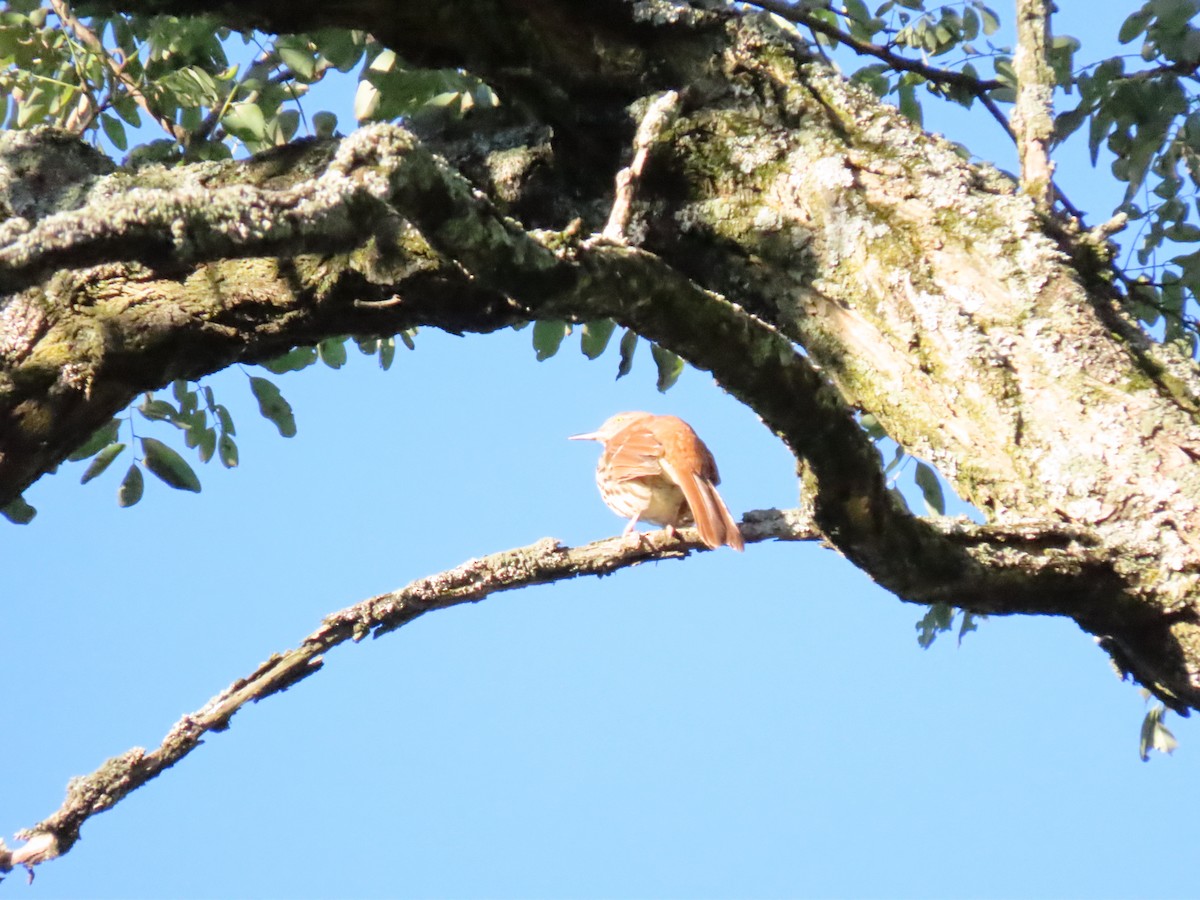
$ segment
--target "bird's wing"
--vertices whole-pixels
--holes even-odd
[[[612,437],[606,445],[605,459],[611,477],[619,481],[660,476],[664,473],[661,463],[663,448],[656,435],[642,424],[635,422]]]

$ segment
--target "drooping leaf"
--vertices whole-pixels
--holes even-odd
[[[586,323],[581,328],[581,350],[588,359],[596,359],[604,352],[615,329],[616,323],[610,318]]]
[[[23,497],[19,496],[0,509],[0,514],[13,524],[28,524],[36,516],[37,510],[26,502]]]
[[[638,343],[638,335],[633,331],[627,329],[620,342],[619,348],[620,358],[616,378],[619,379],[629,374],[632,368],[634,353]]]
[[[389,370],[395,357],[396,347],[394,338],[388,338],[380,341],[378,356],[380,368],[385,371]]]
[[[145,466],[163,482],[174,488],[199,493],[201,490],[201,485],[194,471],[178,452],[160,441],[149,437],[141,438]]]
[[[1118,34],[1118,42],[1125,45],[1144,32],[1153,15],[1153,7],[1147,3],[1143,8],[1128,16],[1121,25]]]
[[[570,326],[562,320],[547,319],[535,321],[533,332],[533,343],[536,359],[540,362],[550,358],[556,354],[564,338],[570,331]]]
[[[347,355],[344,337],[334,337],[321,341],[317,346],[317,353],[322,362],[330,368],[339,369],[347,362]]]
[[[113,443],[102,449],[93,459],[81,477],[80,484],[86,484],[105,471],[116,458],[127,446],[123,443]]]
[[[918,632],[918,643],[924,649],[928,649],[940,633],[947,631],[951,628],[955,612],[954,607],[944,603],[934,603],[923,617],[915,626]]]
[[[247,101],[232,104],[222,117],[221,124],[229,133],[248,143],[262,142],[266,140],[266,120],[262,109],[257,103]]]
[[[71,461],[78,461],[88,458],[115,441],[119,430],[120,423],[117,419],[113,419],[100,428],[83,444],[66,458]]]
[[[861,416],[859,420],[861,426],[867,434],[873,440],[879,440],[887,437],[887,433],[880,424],[876,416],[870,413],[866,413]]]
[[[222,404],[215,404],[214,411],[222,433],[226,433],[230,435],[236,435],[236,430],[231,416],[226,407]]]
[[[283,374],[288,372],[301,370],[315,363],[319,357],[316,347],[310,346],[296,347],[296,348],[280,356],[258,364],[274,374]]]
[[[337,118],[336,114],[326,111],[321,111],[316,113],[312,117],[312,124],[314,135],[319,138],[328,138],[334,136],[337,130]]]
[[[961,610],[962,617],[958,633],[958,643],[960,647],[963,640],[967,633],[978,630],[977,622],[987,616],[977,615],[965,610]]]
[[[258,402],[260,411],[263,416],[274,423],[282,437],[293,437],[296,433],[296,425],[292,408],[282,396],[278,388],[267,379],[251,376],[251,388]]]
[[[684,368],[684,363],[682,359],[672,352],[655,344],[651,344],[651,353],[657,367],[658,374],[656,387],[663,394],[677,381]]]
[[[217,436],[216,430],[210,427],[203,430],[199,435],[196,444],[199,458],[202,463],[208,463],[212,458],[216,448]]]
[[[945,516],[945,500],[941,485],[935,471],[925,463],[918,460],[915,473],[915,482],[921,490],[923,498],[929,512]]]
[[[118,505],[123,508],[136,504],[142,498],[144,487],[144,479],[138,464],[132,463],[118,489]]]
[[[1162,721],[1166,708],[1161,704],[1156,704],[1147,713],[1142,724],[1139,745],[1139,755],[1142,761],[1148,761],[1150,749],[1169,754],[1179,745],[1176,739]]]
[[[163,399],[147,397],[137,408],[144,418],[151,420],[174,421],[180,414],[174,405]]]
[[[236,443],[228,434],[223,434],[220,438],[218,445],[222,464],[227,468],[233,468],[237,466],[239,461],[238,450]]]
[[[125,152],[128,148],[128,142],[124,126],[119,118],[103,113],[100,117],[101,125],[106,137],[120,152]]]

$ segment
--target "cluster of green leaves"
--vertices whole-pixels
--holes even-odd
[[[533,326],[533,346],[538,361],[544,361],[557,353],[566,337],[574,330],[573,324],[560,320],[539,320]],[[611,318],[584,324],[580,329],[580,345],[582,353],[589,359],[596,359],[604,353],[616,328],[616,324]],[[685,367],[684,361],[674,353],[650,341],[652,357],[657,369],[657,389],[664,393],[677,382]],[[626,329],[619,342],[619,363],[616,377],[619,379],[630,373],[639,338],[632,330]]]
[[[870,87],[880,98],[895,95],[898,106],[908,116],[920,124],[923,116],[918,87],[969,107],[983,94],[998,102],[1012,100],[1015,84],[1010,48],[993,45],[989,40],[1000,28],[999,16],[980,0],[964,0],[927,9],[924,0],[886,0],[872,11],[863,0],[832,0],[826,5],[805,7],[805,15],[828,27],[813,34],[816,43],[834,50],[843,43],[856,52],[881,60],[855,69],[852,80]],[[975,63],[989,59],[994,75],[985,83]],[[928,64],[928,59],[949,58],[941,67]]]
[[[1056,139],[1062,141],[1087,123],[1089,147],[1095,165],[1102,145],[1113,155],[1112,174],[1127,187],[1117,211],[1137,223],[1136,276],[1127,280],[1130,311],[1149,326],[1160,326],[1164,340],[1185,342],[1194,356],[1199,343],[1195,306],[1200,284],[1200,175],[1200,29],[1194,24],[1200,12],[1200,0],[1150,0],[1125,20],[1117,37],[1125,45],[1141,39],[1137,66],[1118,55],[1084,70],[1074,79],[1080,102],[1056,118]]]
[[[918,643],[924,649],[928,649],[940,634],[953,630],[957,619],[957,639],[960,646],[965,635],[977,629],[977,621],[987,617],[977,615],[944,603],[936,603],[931,606],[923,617],[916,625]]]
[[[143,468],[174,489],[201,492],[200,482],[194,470],[181,454],[160,440],[136,434],[131,413],[136,412],[143,421],[169,423],[181,431],[187,448],[196,450],[200,462],[207,463],[215,457],[228,469],[238,466],[238,450],[235,440],[236,430],[228,408],[217,402],[211,388],[177,380],[171,385],[171,400],[150,391],[131,411],[127,421],[131,437],[141,448],[142,457],[131,462],[118,488],[118,504],[123,507],[135,505],[144,494]],[[90,460],[81,477],[82,485],[92,481],[109,468],[130,446],[118,439],[122,421],[114,418],[67,458],[71,461]]]
[[[499,98],[489,86],[477,78],[459,70],[434,70],[409,68],[391,49],[382,49],[374,45],[374,53],[359,82],[354,102],[355,117],[360,121],[387,121],[415,115],[423,110],[443,112],[460,117],[474,108],[489,108],[499,105]]]
[[[360,66],[356,114],[359,119],[391,119],[430,109],[458,116],[475,106],[493,106],[499,101],[486,85],[460,72],[411,70],[362,31],[334,30],[274,37],[233,32],[206,18],[77,16],[66,0],[46,5],[35,0],[14,0],[0,14],[0,112],[8,129],[51,124],[128,155],[133,163],[229,158],[241,147],[252,153],[291,140],[300,134],[333,135],[337,125],[336,114],[321,110],[306,118],[301,103],[310,87],[331,72],[347,73]],[[173,387],[174,401],[150,393],[127,416],[132,432],[134,411],[144,420],[168,422],[180,429],[186,449],[195,449],[202,463],[216,457],[228,468],[238,465],[233,419],[208,389],[177,382]],[[154,438],[131,438],[130,445],[117,440],[119,421],[115,419],[72,455],[71,460],[90,460],[82,482],[94,480],[135,443],[143,455],[129,466],[118,494],[123,507],[138,502],[144,490],[143,468],[175,488],[199,491],[199,479],[180,453]],[[334,369],[345,365],[347,337],[338,337],[297,349],[265,365],[272,372],[295,371],[319,360]],[[261,411],[286,437],[296,433],[293,413],[275,385],[265,378],[251,376],[250,385]],[[395,355],[396,338],[354,338],[361,352],[377,355],[382,368],[389,368]],[[29,522],[37,512],[20,497],[0,512],[13,522]],[[412,349],[415,329],[396,336]]]
[[[411,69],[363,32],[337,29],[269,38],[253,33],[236,33],[205,17],[76,16],[66,0],[49,7],[35,0],[14,0],[0,14],[0,99],[7,128],[28,128],[42,123],[55,125],[124,153],[131,148],[134,161],[227,158],[241,147],[253,153],[307,134],[326,137],[336,132],[337,116],[326,109],[306,115],[301,102],[311,86],[331,72],[348,73],[360,67],[355,113],[359,121],[393,119],[431,108],[459,115],[474,107],[497,105],[496,95],[477,79],[460,72]]]
[[[382,338],[337,336],[331,337],[315,345],[297,347],[287,353],[260,364],[273,374],[283,374],[302,370],[320,361],[329,368],[340,370],[348,361],[347,342],[352,340],[363,355],[377,357],[381,370],[389,370],[394,360],[396,349],[396,337],[410,350],[415,349],[414,337],[418,331],[415,327],[400,333],[395,337]]]

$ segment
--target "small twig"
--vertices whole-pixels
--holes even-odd
[[[674,538],[664,530],[647,533],[634,547],[620,536],[574,548],[564,547],[551,537],[523,547],[464,562],[456,568],[414,581],[402,589],[376,596],[327,616],[318,628],[293,649],[272,656],[246,677],[237,680],[194,713],[183,716],[170,730],[158,748],[148,751],[138,746],[106,761],[93,773],[70,781],[63,805],[50,816],[17,836],[27,844],[10,852],[0,840],[0,873],[24,865],[32,875],[32,867],[67,853],[78,839],[81,827],[90,817],[113,807],[125,797],[184,758],[201,744],[204,734],[226,730],[234,714],[251,701],[256,702],[289,688],[322,668],[324,654],[341,643],[391,632],[429,611],[482,600],[496,593],[587,575],[601,576],[648,561],[684,558],[693,552],[706,551],[695,529],[684,529]],[[799,510],[766,510],[750,514],[742,528],[746,542],[770,540],[806,541],[820,539],[816,529]]]
[[[649,104],[637,130],[634,140],[634,156],[629,166],[622,169],[617,173],[614,201],[608,220],[601,234],[602,239],[615,243],[624,243],[637,181],[641,176],[651,147],[674,118],[679,108],[679,94],[674,91],[666,91]]]

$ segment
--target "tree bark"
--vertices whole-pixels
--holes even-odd
[[[976,166],[813,58],[797,35],[768,16],[667,1],[448,0],[439,5],[367,2],[277,5],[247,0],[220,12],[226,23],[282,30],[364,25],[413,63],[463,67],[497,87],[505,116],[474,121],[471,136],[379,126],[337,143],[303,143],[245,162],[106,174],[104,162],[52,134],[9,135],[0,149],[8,214],[0,242],[0,503],[17,495],[141,391],[342,333],[387,334],[421,323],[456,331],[488,331],[536,318],[614,319],[711,372],[796,452],[814,525],[848,558],[905,601],[950,603],[976,612],[1067,615],[1099,638],[1117,664],[1181,712],[1200,703],[1200,422],[1200,378],[1189,357],[1146,338],[1120,310],[1104,248],[1069,224],[1042,215],[1005,175]],[[867,411],[909,452],[928,460],[987,518],[987,525],[950,527],[911,515],[887,491],[878,454],[856,420]],[[618,233],[605,232],[619,169],[634,160],[634,132],[649,109],[662,118],[644,132]],[[54,152],[76,161],[53,195],[27,161]],[[124,0],[110,8],[190,12],[199,4]]]

